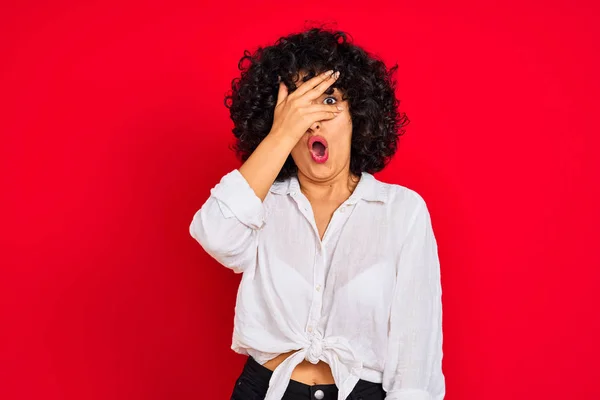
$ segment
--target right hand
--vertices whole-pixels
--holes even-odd
[[[334,119],[344,108],[337,104],[312,104],[313,101],[321,96],[329,86],[333,84],[337,78],[336,74],[331,75],[326,72],[324,72],[299,85],[293,93],[289,94],[286,85],[282,82],[279,83],[279,88],[277,102],[274,112],[274,120],[271,132],[282,137],[289,138],[294,144],[298,142],[312,124],[317,121]]]

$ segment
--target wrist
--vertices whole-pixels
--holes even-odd
[[[278,146],[284,147],[290,150],[294,147],[299,140],[284,132],[278,130],[274,130],[269,132],[266,138],[270,139],[274,143]]]

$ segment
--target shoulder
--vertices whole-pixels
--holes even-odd
[[[416,225],[429,225],[431,220],[427,202],[421,194],[413,189],[401,184],[384,182],[376,179],[376,184],[385,195],[385,209],[391,230],[402,235],[407,233]]]
[[[391,183],[379,182],[378,184],[386,188],[388,194],[386,203],[387,213],[392,231],[396,234],[402,243],[410,235],[416,235],[417,237],[423,233],[429,232],[432,228],[432,222],[427,202],[421,194],[415,190],[404,185]]]
[[[401,184],[385,182],[373,177],[374,184],[379,187],[380,192],[383,193],[383,198],[385,199],[385,203],[392,213],[406,213],[410,215],[417,213],[423,210],[427,210],[427,205],[425,200],[422,195],[415,190]]]
[[[287,178],[287,179],[280,181],[274,181],[269,190],[270,193],[277,194],[286,194],[288,191],[292,182],[292,178]]]
[[[282,207],[288,204],[288,200],[289,198],[288,194],[292,194],[295,189],[292,187],[294,186],[292,177],[285,180],[279,181],[276,180],[271,186],[264,200],[263,204],[266,209],[269,210],[274,207]]]

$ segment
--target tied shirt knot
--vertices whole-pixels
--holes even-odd
[[[363,365],[353,352],[352,347],[346,338],[339,336],[329,336],[325,338],[318,332],[314,331],[312,335],[303,337],[304,346],[295,353],[286,358],[273,372],[269,383],[269,387],[265,396],[264,400],[280,400],[283,396],[291,378],[294,368],[305,359],[314,364],[322,360],[330,365],[335,382],[342,382],[338,387],[338,400],[347,399],[359,379]]]
[[[306,359],[313,364],[317,364],[319,361],[323,353],[324,345],[322,335],[316,334],[311,338],[310,345],[307,350]]]

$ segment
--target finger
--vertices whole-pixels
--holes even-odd
[[[343,106],[341,106],[337,104],[333,105],[323,104],[317,104],[315,105],[311,105],[305,108],[305,112],[308,114],[318,112],[331,112],[338,113],[344,110]]]
[[[276,106],[282,103],[288,95],[288,91],[287,87],[284,82],[280,82],[279,85],[277,100]]]
[[[329,78],[333,72],[333,70],[331,70],[318,75],[317,75],[298,86],[294,93],[296,97],[300,97],[321,83]]]
[[[315,121],[319,121],[332,119],[336,117],[340,114],[340,112],[324,111],[319,111],[308,114],[307,116],[310,120]]]
[[[305,95],[309,100],[313,100],[319,97],[336,81],[339,76],[339,72],[336,73],[324,80],[311,90],[308,91]]]

